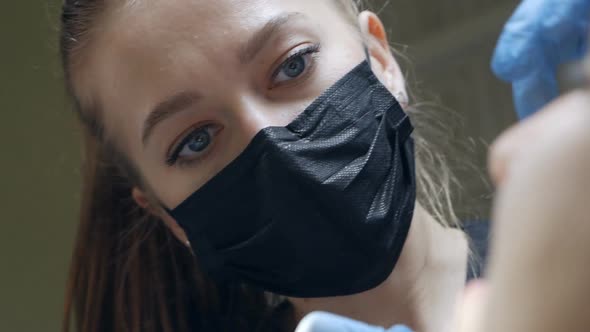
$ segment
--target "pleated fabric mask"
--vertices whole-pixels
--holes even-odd
[[[410,120],[394,97],[373,73],[368,62],[364,60],[319,97],[286,127],[267,127],[258,132],[243,152],[213,178],[173,209],[168,211],[184,230],[202,267],[218,280],[245,282],[271,292],[293,297],[324,297],[354,294],[376,287],[390,275],[399,257],[407,236],[413,215],[416,195],[414,145],[410,135],[413,129]]]

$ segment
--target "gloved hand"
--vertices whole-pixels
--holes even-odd
[[[482,317],[487,299],[488,287],[486,282],[482,280],[478,280],[470,282],[457,302],[454,315],[452,318],[450,331],[457,332],[472,332],[480,330],[480,325],[482,321]],[[324,312],[313,312],[302,319],[295,332],[413,332],[407,326],[397,325],[386,330],[380,327],[373,326],[347,318]]]
[[[558,86],[556,76],[558,65],[580,59],[586,53],[588,42],[588,28],[590,16],[590,0],[524,0],[505,26],[496,48],[492,63],[492,68],[497,77],[512,83],[516,109],[519,117],[523,118],[535,112],[553,99],[558,96]]]
[[[296,332],[412,332],[410,329],[404,326],[395,326],[386,330],[380,327],[375,327],[347,318],[324,312],[313,312],[305,317],[300,323],[295,331]]]

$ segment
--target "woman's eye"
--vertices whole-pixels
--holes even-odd
[[[296,52],[290,56],[282,63],[273,76],[273,84],[277,85],[287,81],[292,80],[306,73],[313,61],[313,54],[319,52],[319,45],[311,45]]]
[[[285,63],[278,76],[277,77],[279,81],[284,80],[295,78],[305,71],[307,63],[307,59],[303,56],[298,56]]]
[[[170,166],[179,163],[195,162],[203,157],[208,151],[213,142],[214,139],[220,128],[215,125],[207,125],[195,129],[186,136],[176,147],[168,158],[167,162]]]

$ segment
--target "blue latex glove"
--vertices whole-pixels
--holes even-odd
[[[386,330],[380,327],[375,327],[347,318],[324,312],[313,312],[305,317],[298,326],[295,332],[412,332],[410,329],[404,326],[395,326]]]
[[[516,109],[519,117],[523,118],[533,113],[558,96],[558,86],[556,76],[558,65],[580,59],[585,55],[588,43],[588,28],[590,16],[590,0],[524,0],[505,26],[496,48],[492,63],[492,68],[497,77],[512,83]]]

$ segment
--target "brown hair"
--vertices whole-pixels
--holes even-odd
[[[104,137],[98,112],[82,108],[74,92],[71,75],[72,67],[91,35],[93,26],[106,9],[107,0],[65,0],[62,10],[61,53],[67,88],[84,128],[84,152],[82,168],[82,197],[79,223],[66,291],[63,327],[64,332],[71,330],[72,320],[76,331],[94,332],[103,331],[123,332],[146,331],[171,332],[195,330],[204,331],[228,331],[287,330],[295,324],[290,318],[287,302],[278,306],[263,291],[239,284],[213,282],[201,271],[189,250],[174,237],[161,220],[139,208],[130,195],[133,187],[140,184],[140,176],[125,158]],[[275,312],[270,320],[271,310]]]
[[[247,285],[232,283],[218,283],[211,280],[199,268],[199,264],[187,248],[176,239],[161,221],[138,207],[131,197],[131,191],[134,186],[141,186],[140,175],[115,148],[104,139],[98,112],[82,108],[74,92],[71,80],[72,67],[91,38],[93,28],[110,3],[106,0],[65,0],[62,8],[61,53],[67,87],[84,127],[84,157],[82,166],[83,184],[79,226],[74,249],[66,295],[63,328],[64,332],[68,332],[73,324],[76,330],[88,332],[107,331],[119,332],[150,331],[229,331],[292,331],[296,324],[294,310],[288,301]],[[452,178],[444,159],[422,134],[426,131],[420,125],[424,113],[408,108],[416,127],[415,137],[418,169],[418,200],[443,224],[453,224],[456,219],[450,207],[449,182]],[[356,19],[359,4],[353,0],[336,0],[352,20]]]

